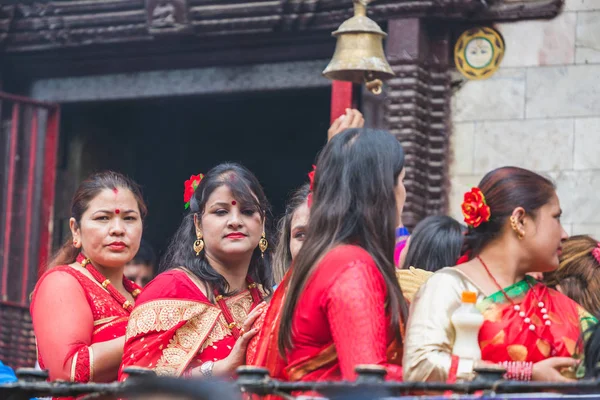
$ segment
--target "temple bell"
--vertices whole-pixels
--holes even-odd
[[[365,83],[366,87],[374,94],[381,94],[383,81],[395,75],[386,59],[383,48],[383,39],[388,36],[378,25],[375,21],[367,17],[366,8],[369,0],[354,0],[354,16],[342,23],[338,29],[331,34],[337,38],[336,48],[332,60],[323,72],[324,76],[332,80],[347,81],[358,83]]]

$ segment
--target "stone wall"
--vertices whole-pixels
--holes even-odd
[[[495,26],[505,38],[506,54],[499,71],[487,81],[467,81],[452,97],[453,136],[451,140],[453,156],[450,172],[451,176],[450,214],[461,220],[460,206],[464,192],[477,184],[484,174],[494,168],[506,165],[515,165],[534,170],[548,176],[556,182],[564,216],[562,220],[568,234],[591,234],[600,240],[600,0],[566,0],[563,12],[553,20],[505,23]]]

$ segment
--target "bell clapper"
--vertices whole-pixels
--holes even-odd
[[[365,85],[368,90],[375,95],[379,95],[382,93],[382,89],[383,83],[380,79],[373,79],[375,80],[367,81],[366,80]]]

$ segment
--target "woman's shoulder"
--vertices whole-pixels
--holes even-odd
[[[366,273],[373,279],[383,279],[372,256],[364,249],[358,246],[352,245],[339,245],[329,251],[323,256],[316,269],[312,279],[314,279],[324,287],[328,287],[337,281],[345,275],[361,275]]]
[[[82,273],[78,271],[74,268],[68,265],[59,265],[47,271],[41,276],[36,285],[36,287],[50,283],[54,284],[71,283],[76,282],[80,282],[82,277],[84,277]]]
[[[375,266],[375,263],[371,255],[362,247],[354,245],[339,245],[328,251],[323,258],[320,264],[325,265],[333,264],[338,266],[345,264],[349,266],[358,263],[363,263]]]
[[[163,272],[158,275],[144,287],[136,300],[136,305],[147,302],[160,299],[177,299],[197,301],[208,301],[197,285],[192,281],[184,270],[176,268]]]
[[[474,291],[478,293],[480,292],[475,286],[467,277],[463,272],[455,267],[446,267],[437,271],[427,278],[420,288],[420,292],[429,291],[438,291],[438,289],[448,294],[452,292],[460,294],[464,290]]]
[[[57,293],[63,295],[68,295],[80,293],[85,293],[82,282],[82,278],[85,279],[83,275],[72,267],[68,265],[59,265],[45,272],[40,278],[36,284],[31,296],[31,303],[35,303],[36,295],[40,292],[47,293],[52,293],[55,297]]]

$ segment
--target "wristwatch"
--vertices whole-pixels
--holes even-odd
[[[203,377],[211,377],[213,374],[214,361],[208,361],[200,365],[200,371]]]

